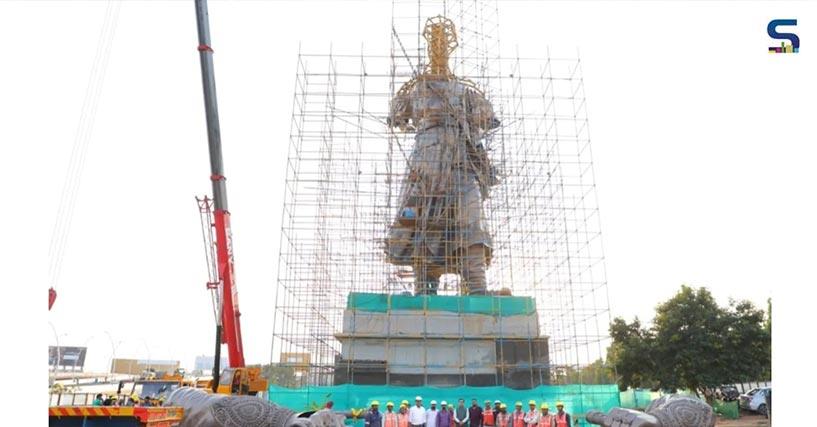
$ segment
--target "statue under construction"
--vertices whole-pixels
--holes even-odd
[[[387,260],[392,264],[413,267],[416,294],[436,294],[441,274],[451,273],[461,275],[461,294],[485,294],[487,290],[485,270],[490,263],[492,252],[492,239],[482,225],[482,203],[489,195],[489,189],[499,182],[482,141],[490,130],[500,126],[491,104],[474,82],[453,75],[448,64],[450,55],[458,44],[454,23],[441,15],[427,20],[423,33],[428,45],[429,62],[423,71],[402,86],[392,101],[389,116],[389,126],[416,133],[415,144],[408,161],[407,175],[401,193],[397,217],[391,226],[386,241]]]

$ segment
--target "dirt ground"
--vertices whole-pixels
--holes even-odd
[[[741,417],[736,420],[721,419],[719,418],[716,423],[717,427],[770,427],[770,421],[761,415],[741,413]]]

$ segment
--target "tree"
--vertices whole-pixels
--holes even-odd
[[[654,337],[651,331],[642,327],[638,317],[630,324],[620,318],[615,318],[610,327],[610,332],[613,342],[607,351],[608,365],[614,366],[619,377],[618,381],[619,387],[622,391],[630,387],[639,387],[652,388],[655,384],[654,377],[655,363],[652,357],[652,350]]]
[[[566,368],[564,384],[610,384],[616,380],[614,368],[604,363],[603,359],[599,359],[589,364],[581,367],[577,369],[572,367]]]
[[[676,295],[656,308],[656,315],[650,328],[642,327],[638,319],[629,324],[620,318],[615,319],[609,328],[613,342],[608,352],[608,363],[615,365],[619,378],[618,382],[621,389],[629,387],[644,387],[674,391],[678,389],[689,389],[710,397],[715,387],[725,384],[761,379],[770,369],[771,335],[766,316],[749,301],[731,302],[727,308],[720,308],[707,288],[694,289],[684,285]]]

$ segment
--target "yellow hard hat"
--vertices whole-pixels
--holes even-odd
[[[394,403],[390,401],[388,402],[387,402],[386,406],[389,407],[393,407],[394,405]]]
[[[531,405],[535,406],[536,404],[535,400],[531,400],[527,403],[530,405]]]
[[[515,403],[515,406],[521,407],[522,405],[522,403],[518,401]]]
[[[500,408],[505,408],[506,410],[507,406],[507,405],[503,403],[500,405]]]
[[[401,405],[406,405],[407,407],[409,403],[408,400],[403,400],[401,403]]]
[[[374,399],[371,403],[371,406],[379,406],[379,401],[375,400]]]
[[[540,409],[549,409],[549,407],[547,403],[542,403],[540,407]]]
[[[564,403],[560,401],[557,401],[556,404],[557,407],[562,406],[563,408],[564,404]]]

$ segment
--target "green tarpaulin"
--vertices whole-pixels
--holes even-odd
[[[498,316],[531,315],[535,313],[535,304],[533,298],[529,297],[507,296],[449,296],[429,295],[419,296],[364,293],[350,293],[347,302],[347,309],[369,312],[386,312],[394,310],[438,311],[459,313],[480,314]]]
[[[406,387],[345,384],[334,386],[316,386],[300,388],[289,388],[273,385],[269,386],[269,400],[276,403],[297,411],[318,409],[330,400],[334,402],[334,410],[346,410],[354,408],[367,408],[372,400],[378,400],[383,408],[388,401],[394,402],[397,407],[402,400],[408,400],[413,403],[415,395],[423,396],[426,408],[431,400],[454,402],[463,397],[469,406],[471,398],[476,398],[481,406],[485,400],[500,400],[512,408],[516,401],[522,402],[526,409],[529,400],[535,400],[537,404],[548,403],[555,411],[555,402],[560,401],[564,402],[566,410],[572,413],[581,414],[590,410],[608,410],[613,407],[620,406],[617,385],[575,385],[541,386],[527,390],[517,390],[504,387]]]

